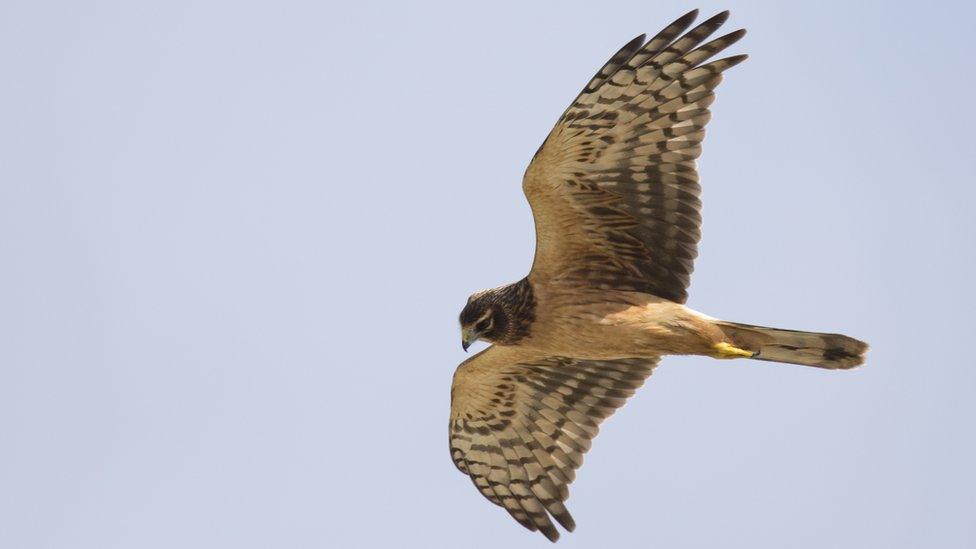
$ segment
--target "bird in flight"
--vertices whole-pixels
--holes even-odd
[[[725,11],[688,30],[697,16],[697,9],[674,21],[649,41],[642,35],[627,43],[598,71],[557,122],[523,174],[523,189],[533,211],[537,244],[530,273],[518,282],[472,295],[459,316],[463,349],[479,339],[493,344],[461,364],[455,372],[451,392],[449,441],[452,460],[486,498],[505,509],[518,523],[555,541],[560,537],[552,518],[570,532],[576,524],[565,506],[569,487],[600,425],[642,385],[664,354],[701,355],[722,359],[741,358],[805,365],[829,369],[850,369],[862,364],[868,345],[848,336],[770,328],[718,320],[684,306],[700,233],[700,186],[696,166],[712,101],[723,72],[746,59],[742,54],[709,61],[744,36],[742,29],[705,42],[729,18]]]

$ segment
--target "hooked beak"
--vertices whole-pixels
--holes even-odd
[[[466,352],[472,343],[477,340],[480,334],[474,330],[470,328],[462,328],[461,332],[462,348]]]

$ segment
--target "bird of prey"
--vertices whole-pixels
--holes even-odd
[[[552,542],[560,537],[552,518],[570,532],[576,524],[565,506],[569,487],[600,424],[643,384],[663,355],[676,354],[771,361],[847,370],[862,364],[867,344],[842,335],[768,328],[718,320],[683,306],[700,235],[700,187],[696,166],[712,101],[723,72],[746,59],[742,54],[709,61],[744,36],[742,29],[705,42],[729,18],[725,11],[688,30],[697,15],[696,9],[673,22],[648,41],[643,35],[627,43],[601,68],[563,114],[533,158],[523,177],[523,189],[533,211],[537,244],[530,274],[516,283],[472,294],[460,315],[463,348],[480,339],[493,345],[460,364],[453,377],[448,443],[455,466],[470,477],[479,491],[529,530],[540,531]]]

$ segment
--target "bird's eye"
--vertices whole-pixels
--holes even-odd
[[[489,320],[483,320],[476,325],[476,330],[480,332],[484,332],[489,329],[491,325],[491,321]]]

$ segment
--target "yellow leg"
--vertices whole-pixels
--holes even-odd
[[[725,342],[721,342],[713,345],[713,349],[716,351],[714,357],[723,359],[742,358],[751,358],[757,354],[740,348],[739,348]]]

